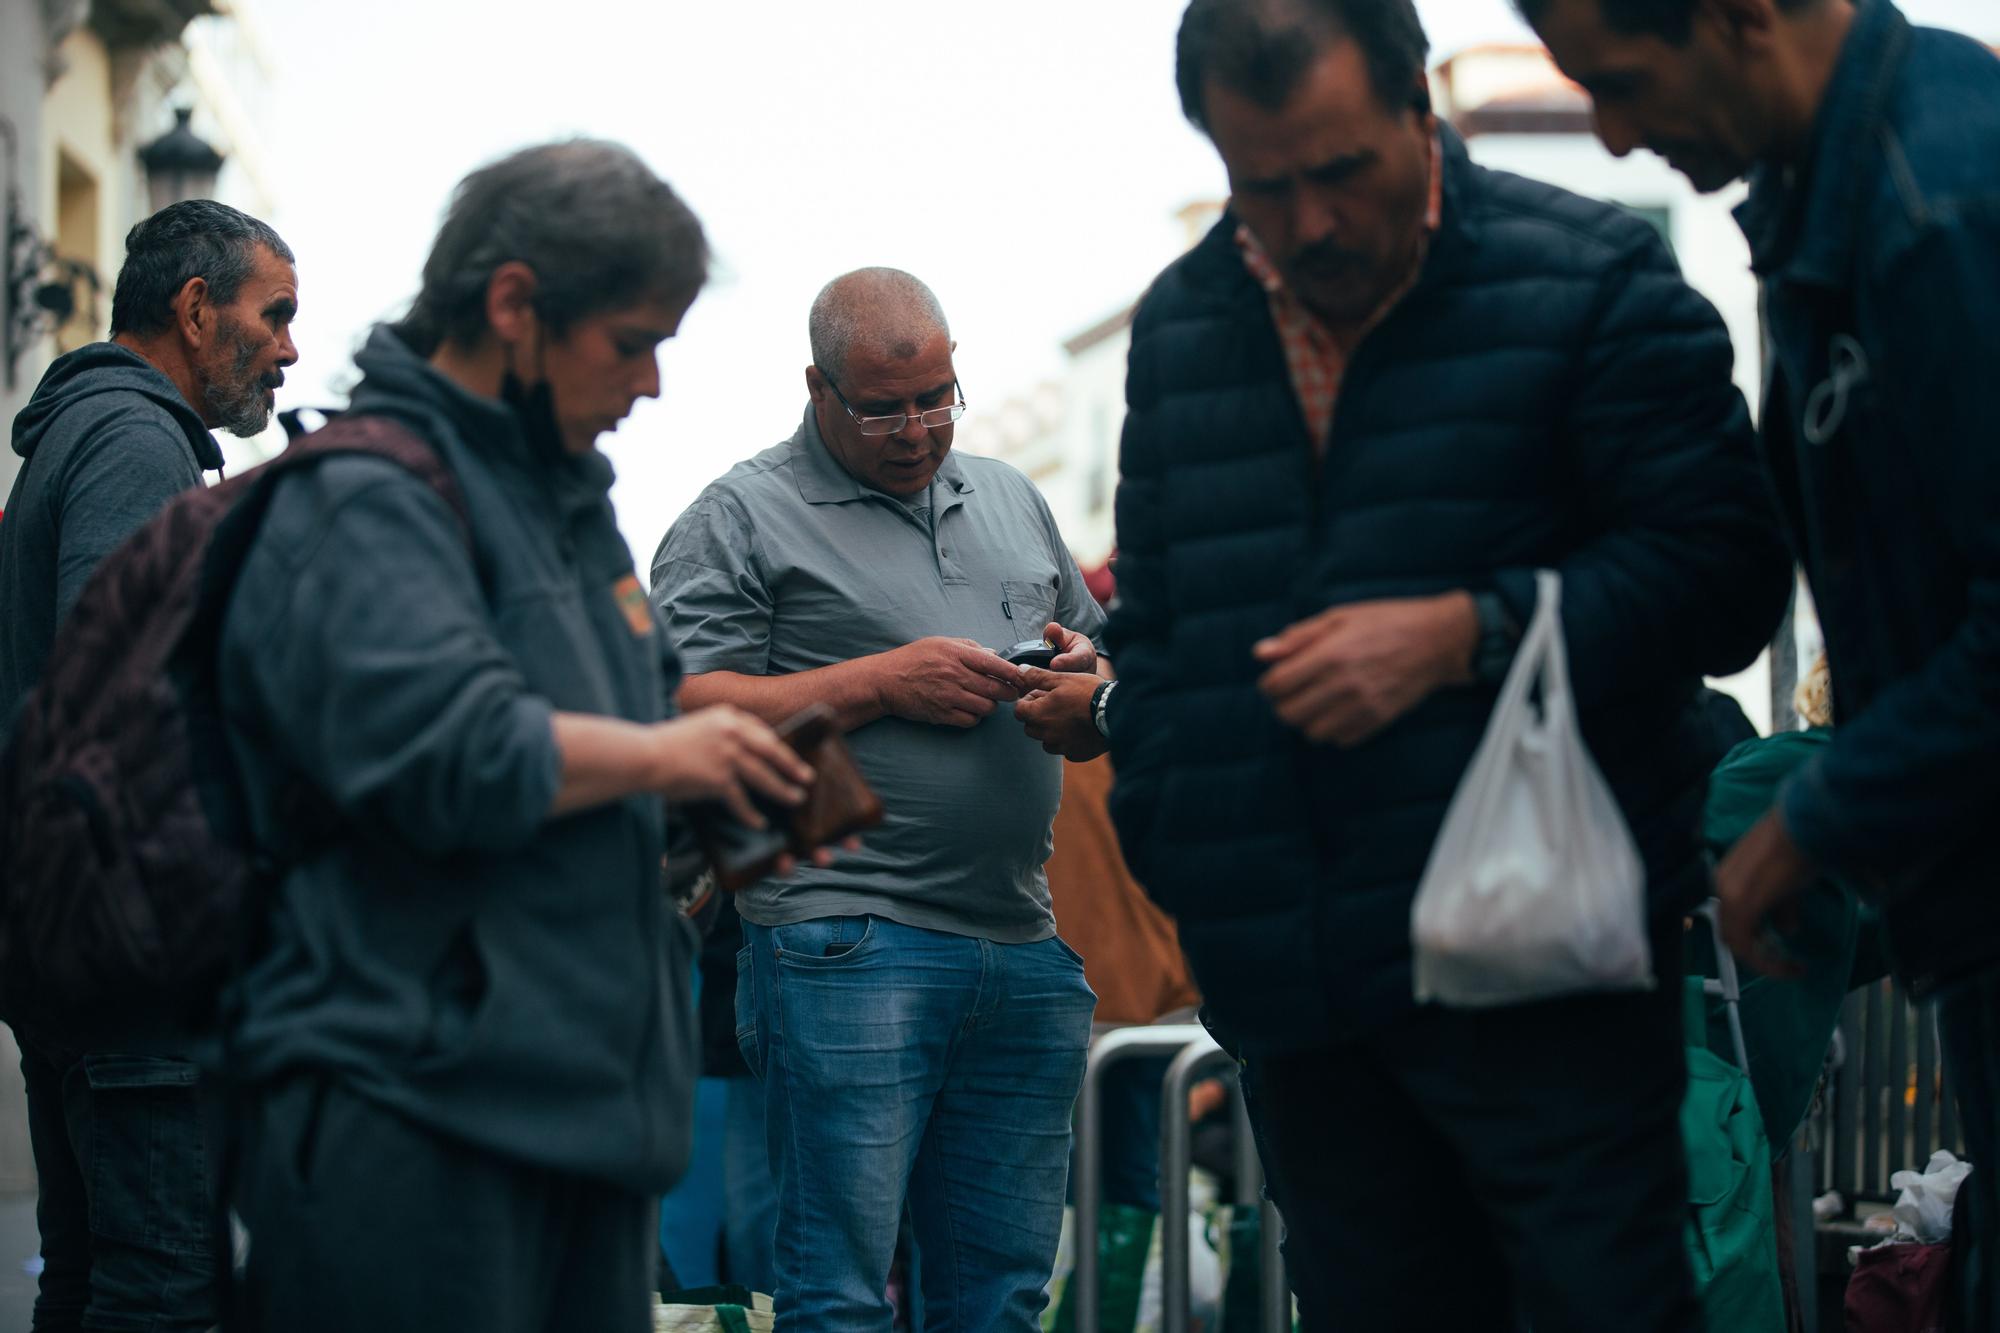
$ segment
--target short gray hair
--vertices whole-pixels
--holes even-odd
[[[809,316],[809,337],[813,361],[822,372],[837,379],[844,376],[849,355],[857,342],[875,346],[902,360],[917,355],[923,340],[938,332],[949,338],[949,326],[937,297],[927,285],[907,272],[887,267],[871,267],[854,271],[830,281],[815,298]]]
[[[198,276],[205,280],[210,301],[222,307],[233,303],[257,264],[259,246],[289,265],[297,263],[291,249],[267,223],[213,200],[201,199],[172,203],[131,228],[126,237],[126,258],[115,282],[110,323],[110,334],[155,335],[173,327],[176,317],[172,302],[189,281]]]

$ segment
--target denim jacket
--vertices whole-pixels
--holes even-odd
[[[2000,125],[2000,59],[1958,34],[1911,26],[1889,0],[1862,0],[1819,113],[1805,167],[1762,166],[1739,213],[1763,290],[1770,349],[1763,421],[1764,459],[1822,619],[1839,721],[1832,744],[1797,772],[1778,798],[1794,840],[1825,868],[1882,897],[1900,972],[1920,994],[2000,959],[2000,739]]]

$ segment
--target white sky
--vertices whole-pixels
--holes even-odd
[[[862,264],[890,264],[919,274],[938,291],[960,343],[958,367],[974,412],[1060,373],[1062,340],[1130,301],[1182,245],[1174,209],[1225,190],[1213,152],[1180,117],[1172,79],[1173,37],[1185,0],[568,0],[492,0],[475,6],[406,0],[263,0],[256,15],[279,55],[280,120],[264,127],[278,177],[278,226],[300,258],[302,312],[295,329],[301,352],[280,406],[336,402],[353,377],[350,355],[369,325],[406,305],[451,186],[469,169],[514,147],[572,133],[617,138],[642,153],[703,217],[720,271],[662,356],[663,399],[641,405],[606,447],[620,470],[614,500],[642,573],[663,530],[711,478],[794,430],[804,399],[806,308],[825,280]],[[1483,41],[1528,39],[1505,0],[1418,0],[1437,57]],[[1911,17],[2000,41],[2000,8],[1990,0],[1902,0]]]

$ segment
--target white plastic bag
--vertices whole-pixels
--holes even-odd
[[[1199,1333],[1216,1328],[1220,1321],[1225,1276],[1215,1241],[1202,1211],[1192,1211],[1187,1221],[1190,1235],[1188,1280],[1190,1333]],[[1143,1276],[1133,1333],[1159,1333],[1164,1328],[1163,1261],[1163,1229],[1156,1227]]]
[[[1560,623],[1560,577],[1546,569],[1537,575],[1538,602],[1478,749],[1456,791],[1415,897],[1411,921],[1415,998],[1461,1008],[1510,1005],[1573,992],[1650,988],[1654,984],[1645,923],[1644,871],[1621,812],[1579,735]],[[1538,679],[1542,688],[1539,717],[1530,696]]]
[[[1913,1239],[1924,1244],[1938,1244],[1950,1239],[1956,1194],[1965,1178],[1975,1168],[1945,1149],[1932,1154],[1925,1171],[1904,1170],[1893,1173],[1888,1183],[1900,1192],[1893,1209],[1899,1239]]]

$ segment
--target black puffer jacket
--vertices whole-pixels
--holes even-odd
[[[1114,813],[1133,870],[1180,925],[1181,938],[1214,1014],[1254,1052],[1309,1048],[1381,1026],[1411,1005],[1408,910],[1433,840],[1494,702],[1490,686],[1444,690],[1360,748],[1313,746],[1280,724],[1255,685],[1254,641],[1334,604],[1462,589],[1496,589],[1523,625],[1532,613],[1536,567],[1561,570],[1565,633],[1587,740],[1620,799],[1648,867],[1656,911],[1680,910],[1706,888],[1695,834],[1706,774],[1720,756],[1695,701],[1702,677],[1748,666],[1775,625],[1790,589],[1790,566],[1753,458],[1750,422],[1729,377],[1733,350],[1715,310],[1684,284],[1667,249],[1647,223],[1614,207],[1473,165],[1447,130],[1443,220],[1416,288],[1356,352],[1345,378],[1328,455],[1318,473],[1264,298],[1241,264],[1231,216],[1154,284],[1135,320],[1118,502],[1119,592],[1108,632],[1122,682],[1113,711]]]

